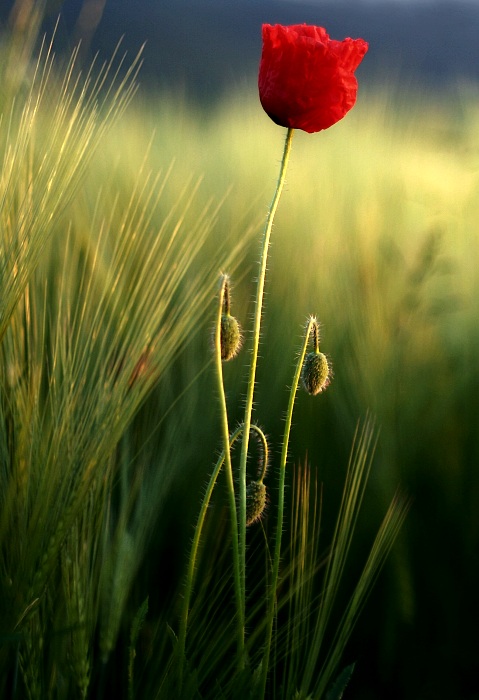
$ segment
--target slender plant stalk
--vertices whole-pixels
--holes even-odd
[[[221,351],[221,339],[222,317],[223,313],[229,313],[229,297],[227,293],[228,276],[223,274],[221,284],[215,333],[215,351],[216,373],[218,384],[218,391],[221,408],[222,435],[224,447],[226,474],[230,504],[231,529],[233,553],[234,581],[237,615],[237,643],[238,665],[240,669],[244,667],[245,605],[241,587],[239,550],[238,539],[238,522],[236,501],[230,449],[230,440],[227,408],[224,387]],[[225,308],[225,297],[227,308]]]
[[[269,666],[269,662],[276,605],[276,591],[278,583],[284,512],[284,497],[286,466],[293,411],[298,386],[311,332],[314,328],[316,339],[317,335],[317,322],[315,317],[310,317],[304,337],[303,347],[299,356],[290,392],[289,401],[286,415],[280,464],[278,493],[277,522],[275,537],[275,546],[273,558],[272,576],[267,601],[266,636],[262,665],[262,692],[260,697],[264,697],[265,693]]]
[[[243,425],[239,425],[231,435],[229,439],[229,450],[223,450],[218,459],[207,486],[195,528],[190,552],[179,627],[178,640],[178,655],[180,688],[183,680],[185,657],[186,637],[187,631],[191,597],[193,589],[198,550],[205,520],[214,488],[219,474],[225,460],[225,454],[230,451],[235,442],[242,433],[244,428]],[[251,424],[250,429],[256,431],[265,443],[265,438],[263,433],[259,427]]]
[[[186,637],[187,631],[191,597],[193,588],[198,550],[201,536],[206,516],[211,498],[217,479],[225,458],[224,451],[220,456],[216,464],[207,486],[194,531],[194,535],[190,552],[184,592],[183,597],[183,603],[180,617],[178,639],[179,688],[180,694],[182,689],[184,676]],[[241,432],[242,428],[240,425],[233,435],[230,444],[230,447]]]
[[[255,301],[253,336],[253,342],[243,425],[244,430],[243,435],[240,462],[239,507],[239,524],[240,570],[242,597],[244,602],[246,597],[245,569],[246,551],[246,470],[256,372],[261,325],[264,290],[269,244],[274,218],[284,185],[291,148],[294,129],[289,128],[287,132],[277,185],[267,217],[263,234],[260,263]]]

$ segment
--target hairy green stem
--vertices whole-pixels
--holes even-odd
[[[286,465],[294,405],[299,382],[311,332],[313,329],[317,334],[317,322],[314,317],[310,317],[305,333],[303,345],[297,364],[291,388],[285,422],[279,473],[278,501],[277,512],[277,523],[275,537],[275,546],[273,558],[272,576],[267,599],[266,634],[265,646],[262,663],[262,693],[260,697],[265,697],[266,686],[269,667],[269,662],[276,605],[276,592],[278,584],[284,512],[284,500]]]
[[[223,451],[218,460],[208,483],[196,524],[189,558],[184,591],[182,608],[180,617],[178,639],[177,655],[179,667],[179,688],[181,693],[183,683],[184,669],[186,660],[185,657],[186,637],[187,631],[191,597],[193,588],[198,550],[205,520],[214,488],[220,471],[225,460],[225,451]],[[236,440],[243,430],[243,426],[239,426],[232,435],[229,441],[229,449],[233,445]]]
[[[241,670],[244,666],[245,605],[241,585],[238,534],[238,522],[236,501],[230,449],[230,441],[226,400],[224,387],[221,351],[221,332],[223,311],[229,314],[229,280],[227,275],[223,275],[221,285],[215,333],[215,352],[216,372],[221,410],[222,436],[224,447],[226,474],[230,506],[231,528],[233,555],[234,585],[235,589],[237,622],[237,644],[238,666]]]
[[[206,516],[217,479],[225,460],[225,456],[231,449],[238,438],[243,433],[244,425],[239,425],[229,438],[228,450],[223,450],[217,461],[207,486],[196,524],[188,562],[188,567],[186,576],[185,587],[179,625],[177,655],[179,667],[179,687],[181,692],[184,676],[186,640],[191,598],[193,590],[198,550]],[[266,439],[262,430],[254,424],[250,426],[250,430],[256,432],[263,443],[267,447]]]
[[[260,263],[255,301],[253,339],[250,368],[247,391],[243,426],[244,428],[240,461],[239,504],[239,525],[240,571],[242,595],[244,602],[246,597],[245,567],[246,553],[246,470],[255,382],[261,325],[265,279],[269,244],[274,218],[284,185],[294,130],[289,128],[287,132],[277,185],[267,217],[263,234]]]

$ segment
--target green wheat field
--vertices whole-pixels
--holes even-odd
[[[247,528],[245,652],[238,662],[228,486],[220,471],[199,537],[184,650],[179,639],[191,547],[207,485],[223,449],[213,340],[221,272],[231,277],[232,311],[243,329],[243,350],[223,368],[230,429],[241,430],[261,234],[276,181],[285,133],[262,112],[254,89],[203,110],[175,96],[136,91],[139,63],[116,55],[108,67],[81,68],[53,59],[47,40],[39,58],[4,40],[0,74],[0,697],[13,699],[136,698],[147,700],[184,698],[467,699],[479,698],[477,675],[479,553],[479,93],[460,85],[453,96],[406,94],[392,87],[360,89],[358,103],[342,122],[317,136],[296,133],[285,187],[272,232],[253,416],[268,440],[267,505],[260,521]],[[280,577],[273,601],[270,587],[278,494],[277,473],[290,387],[310,314],[320,321],[322,349],[334,369],[330,387],[316,398],[297,391],[288,452]],[[275,604],[269,664],[265,669],[268,599]],[[248,468],[253,472],[264,456],[254,440]],[[233,473],[240,453],[232,448]]]

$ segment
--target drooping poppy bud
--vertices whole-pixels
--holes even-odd
[[[226,362],[236,356],[240,349],[242,341],[241,331],[237,319],[229,314],[223,314],[221,318],[221,333],[220,337],[221,353],[221,359]]]
[[[312,395],[316,395],[326,389],[330,382],[330,370],[327,358],[324,354],[318,351],[314,351],[307,354],[304,361],[301,374],[302,383],[306,391]]]
[[[261,518],[266,506],[266,488],[264,484],[261,480],[256,481],[252,481],[246,485],[246,525],[249,526]]]

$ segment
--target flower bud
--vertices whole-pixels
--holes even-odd
[[[262,481],[251,481],[246,488],[246,525],[248,526],[259,520],[266,507],[266,487]]]
[[[236,318],[227,313],[224,313],[221,318],[221,332],[220,336],[221,356],[222,360],[227,361],[236,356],[240,349],[242,340],[240,328]]]
[[[326,356],[317,350],[306,355],[303,366],[301,376],[302,383],[306,391],[312,395],[316,395],[326,389],[330,382],[330,370]]]

